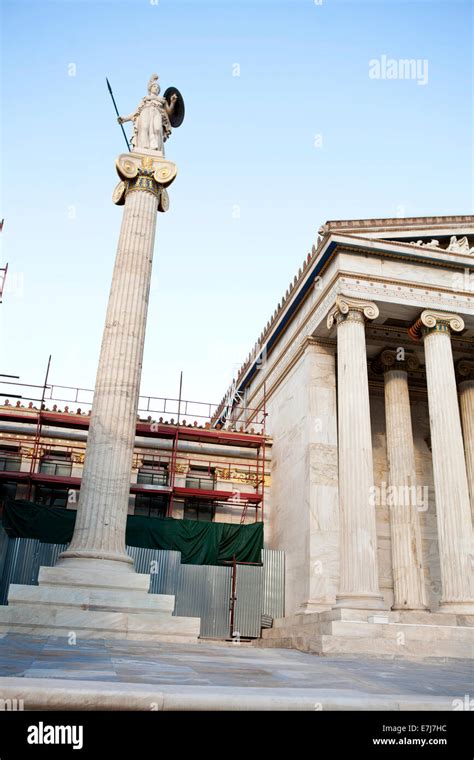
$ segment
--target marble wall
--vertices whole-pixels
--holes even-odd
[[[335,598],[338,571],[337,440],[335,406],[335,377],[333,352],[308,341],[301,356],[270,398],[267,409],[269,431],[273,438],[270,500],[266,521],[266,543],[269,548],[285,549],[286,554],[286,614],[317,611],[330,608]]]

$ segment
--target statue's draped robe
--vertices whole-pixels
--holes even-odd
[[[165,109],[165,99],[158,96],[146,96],[142,100],[136,111],[133,115],[134,133],[131,141],[134,148],[143,148],[162,151],[164,143],[171,133],[171,127],[168,116]]]

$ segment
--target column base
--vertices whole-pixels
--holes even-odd
[[[333,608],[337,609],[341,608],[371,610],[386,610],[387,608],[383,595],[378,594],[342,594],[336,596],[336,602]]]
[[[470,600],[460,601],[440,601],[439,608],[438,612],[442,613],[453,614],[470,615],[474,615],[474,599]]]
[[[125,553],[111,552],[100,550],[78,549],[73,549],[69,548],[59,555],[58,562],[64,559],[66,560],[73,559],[96,560],[111,561],[131,565],[133,565],[133,559]]]
[[[45,585],[65,585],[72,587],[104,588],[119,591],[138,591],[148,592],[149,582],[149,575],[136,572],[132,563],[119,562],[106,559],[75,557],[68,557],[63,559],[61,554],[54,567],[40,567],[38,581],[40,586]]]

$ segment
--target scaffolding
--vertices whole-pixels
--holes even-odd
[[[147,468],[159,476],[150,483],[139,481],[131,483],[130,493],[162,496],[166,504],[166,516],[171,517],[179,504],[208,504],[215,512],[228,508],[241,509],[240,524],[245,523],[250,509],[255,509],[255,521],[263,521],[266,462],[265,408],[251,410],[252,423],[230,421],[225,425],[211,425],[218,405],[181,399],[181,384],[178,399],[140,395],[135,435],[146,442],[135,442],[132,471],[141,471],[143,481]],[[3,404],[0,408],[0,420],[5,422],[30,425],[35,429],[23,435],[0,434],[0,444],[18,445],[24,457],[31,457],[28,470],[0,470],[0,483],[10,479],[27,486],[27,499],[32,497],[32,488],[40,484],[79,490],[81,477],[59,474],[41,464],[55,453],[64,452],[65,458],[76,464],[82,464],[94,391],[75,387],[54,385],[49,382],[50,357],[43,385],[22,383],[13,378],[1,381]],[[74,431],[83,444],[65,443],[51,428]],[[193,443],[202,445],[203,451],[210,445],[209,455],[188,453],[183,449]],[[212,454],[212,445],[224,446],[229,452],[221,457]],[[246,456],[236,450],[249,450]]]

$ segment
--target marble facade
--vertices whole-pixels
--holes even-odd
[[[268,433],[273,437],[271,490],[267,512],[266,538],[269,548],[286,550],[286,617],[264,634],[263,644],[293,646],[323,653],[364,651],[379,636],[377,626],[386,625],[384,639],[390,640],[389,630],[415,636],[417,626],[429,626],[428,640],[440,656],[474,656],[474,600],[472,549],[474,354],[474,216],[327,222],[320,230],[320,237],[252,351],[266,358],[255,367],[252,353],[241,369],[237,384],[249,407],[259,407],[265,394]],[[379,654],[397,654],[397,649],[385,642]],[[467,240],[469,245],[453,247],[452,238]]]

